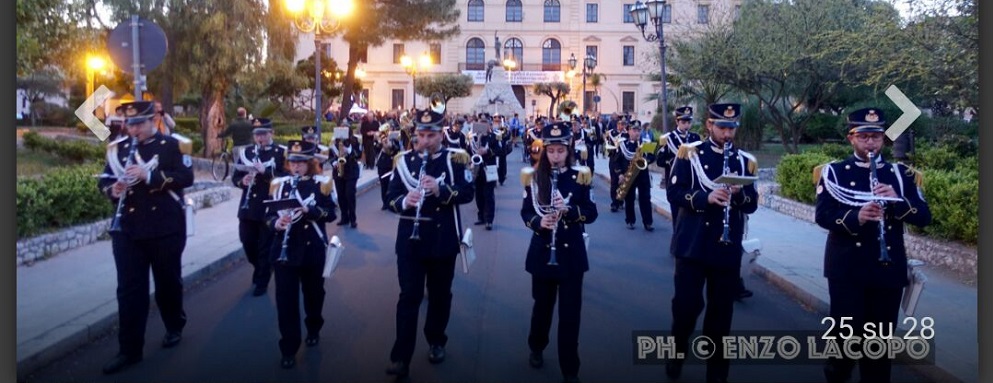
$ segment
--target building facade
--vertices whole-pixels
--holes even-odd
[[[647,42],[631,19],[628,9],[635,4],[633,0],[460,0],[460,35],[445,41],[388,41],[380,47],[370,47],[365,57],[360,58],[359,68],[364,74],[362,81],[370,110],[392,110],[426,106],[427,98],[413,93],[413,77],[443,73],[462,73],[472,76],[475,83],[471,97],[450,100],[448,110],[459,113],[468,112],[483,92],[487,62],[496,58],[499,43],[499,63],[511,58],[516,65],[506,73],[518,100],[529,115],[547,115],[551,99],[546,96],[533,94],[533,83],[563,80],[571,85],[571,92],[566,99],[575,100],[584,110],[604,113],[627,112],[646,122],[652,118],[658,104],[645,98],[660,91],[659,82],[648,80],[647,74],[659,72],[658,42]],[[665,39],[670,43],[716,23],[725,22],[737,14],[739,0],[674,0],[666,2]],[[348,60],[348,44],[338,37],[326,42],[324,48],[342,67]],[[297,46],[298,61],[313,54],[315,47],[312,35],[300,35]],[[420,67],[421,56],[430,56],[432,64],[411,75],[400,62],[404,54],[413,58],[414,67]],[[585,98],[583,91],[583,63],[588,54],[596,58],[596,68],[587,73]],[[591,73],[600,74],[600,84],[596,88],[591,82]],[[577,67],[572,71],[569,61],[574,55]],[[650,22],[646,29],[654,29]]]

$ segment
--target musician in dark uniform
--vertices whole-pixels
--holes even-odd
[[[493,127],[493,134],[498,144],[496,152],[497,162],[497,171],[499,184],[502,186],[506,180],[507,172],[507,156],[513,151],[512,140],[512,135],[505,123],[504,116],[498,114],[494,116]]]
[[[389,209],[387,194],[389,184],[394,165],[393,162],[394,156],[399,153],[402,147],[399,139],[399,135],[394,136],[393,132],[400,133],[392,129],[392,125],[386,123],[381,126],[379,134],[375,143],[377,151],[376,165],[381,191],[382,205],[381,210],[385,210]]]
[[[542,133],[542,127],[544,124],[544,120],[538,120],[532,128],[528,130],[525,134],[524,142],[525,162],[530,164],[532,167],[537,165],[542,146],[539,142],[537,145],[535,141],[539,141]]]
[[[559,364],[565,382],[578,382],[579,359],[578,344],[582,296],[583,275],[589,268],[584,238],[585,225],[593,223],[597,217],[597,208],[591,197],[592,170],[584,166],[572,166],[570,122],[557,122],[544,128],[542,139],[544,147],[537,168],[523,168],[521,179],[525,190],[521,213],[525,225],[534,232],[527,254],[525,268],[532,276],[532,290],[533,305],[528,343],[530,350],[529,364],[536,369],[542,367],[544,360],[542,352],[548,344],[553,312],[557,299],[559,304],[557,344]],[[551,247],[554,232],[555,253],[553,261]],[[556,175],[554,188],[550,179]]]
[[[341,218],[337,225],[341,226],[348,225],[352,228],[357,228],[356,213],[357,182],[361,171],[359,163],[362,153],[362,147],[356,137],[349,135],[346,139],[336,138],[330,147],[329,160],[332,165],[332,174],[337,192],[338,203],[341,213]]]
[[[651,188],[650,174],[646,165],[655,161],[655,153],[654,148],[647,153],[643,153],[640,162],[636,157],[637,153],[644,143],[640,124],[620,123],[618,127],[626,127],[626,136],[619,136],[616,151],[611,159],[610,164],[611,173],[617,175],[618,191],[625,183],[630,182],[627,193],[624,197],[625,215],[625,221],[629,230],[634,230],[636,218],[635,213],[635,193],[637,193],[637,203],[642,219],[644,229],[650,232],[654,231],[653,222],[653,211],[650,192]],[[637,172],[633,180],[627,180],[629,169]],[[636,167],[644,165],[645,169],[639,171]]]
[[[667,188],[671,181],[670,173],[672,172],[672,166],[679,148],[683,144],[701,141],[701,137],[690,130],[693,117],[693,108],[686,105],[685,107],[677,108],[674,112],[676,123],[676,129],[662,135],[659,141],[659,148],[657,154],[657,165],[663,169],[663,179],[660,183],[660,188]],[[669,203],[672,221],[674,225],[677,220],[679,209],[675,209],[674,195],[671,193],[667,193],[666,198]],[[672,253],[672,246],[670,246],[670,253]]]
[[[324,322],[322,312],[325,294],[323,272],[329,239],[326,230],[326,224],[335,220],[335,205],[331,198],[332,182],[328,177],[320,175],[317,161],[313,156],[317,147],[312,143],[294,140],[289,142],[285,165],[290,174],[273,180],[270,184],[272,198],[280,200],[296,198],[302,202],[302,207],[290,210],[267,209],[267,223],[276,236],[269,253],[275,274],[278,323],[281,336],[279,342],[282,368],[293,368],[296,362],[295,355],[300,347],[302,335],[299,303],[302,296],[305,315],[304,322],[307,332],[304,343],[309,347],[317,346],[320,338],[319,334]]]
[[[247,169],[235,169],[232,178],[233,184],[242,189],[241,204],[238,212],[239,226],[239,237],[247,259],[254,268],[252,278],[254,297],[265,294],[272,274],[268,256],[273,235],[265,221],[266,208],[262,202],[269,199],[269,184],[274,178],[283,176],[287,173],[284,168],[285,152],[283,148],[274,144],[272,140],[272,123],[267,119],[256,119],[253,123],[254,145],[248,146],[239,153],[238,164],[249,168]]]
[[[627,119],[623,118],[619,118],[614,124],[614,129],[610,129],[604,136],[605,142],[605,152],[608,159],[608,168],[610,176],[610,197],[611,203],[610,208],[611,212],[616,212],[624,205],[624,201],[617,199],[617,190],[619,186],[619,175],[625,171],[625,168],[617,168],[618,163],[612,160],[618,152],[617,148],[627,130],[629,123]]]
[[[588,167],[591,172],[595,172],[594,156],[593,152],[593,140],[589,135],[588,124],[588,120],[584,119],[572,122],[571,138],[572,142],[573,154],[574,161],[579,165]]]
[[[323,174],[324,169],[329,157],[330,148],[319,142],[319,137],[316,126],[305,126],[301,128],[301,137],[303,141],[313,143],[316,145],[314,156],[318,163],[319,174]]]
[[[754,176],[758,165],[752,155],[738,149],[732,144],[740,115],[740,104],[715,104],[709,106],[706,126],[709,136],[707,140],[680,145],[674,163],[668,192],[673,193],[674,209],[681,209],[674,227],[675,295],[672,301],[673,322],[672,331],[675,338],[677,352],[689,354],[688,343],[699,316],[706,306],[702,332],[711,339],[719,339],[729,334],[732,321],[734,300],[738,295],[738,286],[743,249],[742,244],[746,215],[757,211],[758,194],[753,184],[726,186],[713,182],[722,175],[737,175]],[[730,361],[719,356],[723,354],[721,343],[717,342],[715,356],[707,360],[707,382],[727,382]],[[682,360],[674,359],[667,364],[666,373],[672,379],[678,378],[682,368]],[[725,231],[724,215],[729,217]],[[706,303],[703,298],[706,285]]]
[[[829,231],[825,247],[824,275],[828,280],[830,299],[830,315],[840,324],[840,317],[851,317],[850,323],[859,337],[864,323],[876,323],[886,329],[887,324],[896,327],[903,290],[908,283],[907,257],[903,236],[905,223],[923,227],[931,223],[931,213],[920,189],[921,173],[903,164],[886,162],[878,153],[884,145],[884,116],[878,108],[868,108],[854,111],[848,116],[849,138],[854,154],[843,161],[822,165],[814,173],[817,184],[816,223]],[[859,360],[861,382],[890,382],[891,360],[884,358]],[[828,382],[842,382],[848,380],[856,361],[851,359],[829,359],[824,371]],[[878,182],[873,187],[869,152],[873,153]],[[881,204],[869,201],[873,196],[891,198]],[[881,261],[883,247],[890,262]]]
[[[472,170],[474,174],[474,181],[475,199],[477,210],[477,219],[474,225],[485,225],[486,230],[491,230],[495,216],[495,189],[498,180],[498,176],[489,179],[486,174],[486,167],[498,167],[498,155],[501,143],[496,137],[491,128],[487,127],[483,133],[475,132],[470,139],[469,145],[472,158]]]
[[[426,286],[429,297],[424,333],[429,346],[429,361],[435,364],[444,361],[447,338],[445,332],[449,319],[452,298],[451,287],[454,276],[456,257],[460,250],[462,220],[458,206],[472,201],[474,194],[472,174],[468,169],[469,157],[463,150],[442,148],[441,122],[445,114],[428,109],[417,112],[414,120],[417,125],[417,150],[401,152],[398,156],[388,192],[391,210],[401,215],[398,225],[395,250],[397,257],[398,278],[401,291],[397,305],[396,320],[396,339],[390,355],[391,364],[385,372],[400,377],[407,377],[416,342],[418,317]],[[418,239],[411,239],[416,227]]]
[[[100,191],[118,206],[116,224],[110,230],[118,283],[117,294],[119,313],[118,354],[102,368],[105,374],[115,373],[142,360],[146,325],[149,313],[149,268],[154,276],[156,302],[167,333],[161,343],[165,349],[179,344],[186,319],[183,304],[183,291],[181,269],[181,256],[185,248],[187,232],[183,190],[193,184],[192,159],[188,156],[192,151],[192,141],[160,134],[153,123],[154,107],[153,102],[139,101],[124,104],[126,135],[108,145],[108,161],[98,185]]]
[[[453,148],[457,149],[468,150],[468,146],[466,137],[462,130],[465,123],[462,119],[457,119],[453,122],[451,127],[443,132],[444,136],[443,145],[447,148]]]

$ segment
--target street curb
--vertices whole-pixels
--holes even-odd
[[[17,368],[18,381],[23,381],[24,377],[66,356],[81,347],[104,336],[118,325],[118,317],[117,302],[114,301],[71,320],[61,326],[51,330],[38,337],[28,341],[41,341],[50,336],[56,336],[61,338],[33,353],[22,358],[18,355]],[[183,278],[184,292],[204,281],[237,264],[244,261],[243,250],[238,249],[206,265]],[[154,293],[150,294],[151,307],[155,307]],[[92,316],[97,316],[88,323],[87,318]],[[64,335],[57,335],[61,332],[69,332]]]
[[[63,358],[79,348],[106,335],[118,325],[118,313],[116,300],[70,320],[58,327],[50,330],[27,342],[45,342],[45,339],[55,337],[59,339],[22,358],[18,354],[17,367],[17,381],[23,381],[26,376]],[[207,264],[183,278],[184,292],[245,261],[244,250],[240,248]],[[379,184],[377,177],[356,185],[356,195],[363,194]],[[150,294],[151,307],[155,308],[154,293]]]
[[[830,314],[830,304],[800,287],[783,276],[768,269],[759,262],[754,263],[753,273],[761,277],[812,311],[825,316]],[[950,372],[935,364],[929,365],[913,364],[906,354],[902,354],[897,358],[915,371],[927,377],[930,381],[948,383],[963,383],[965,382]],[[665,217],[671,221],[671,213],[655,202],[652,202],[655,212]],[[609,176],[597,172],[598,177],[609,181]],[[940,351],[935,348],[935,352]]]

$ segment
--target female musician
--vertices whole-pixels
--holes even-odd
[[[394,136],[394,131],[389,123],[381,125],[378,138],[375,143],[377,155],[376,163],[377,173],[379,176],[382,204],[381,210],[385,210],[389,209],[387,196],[387,192],[393,168],[394,157],[401,151],[402,145],[399,139],[399,132]]]
[[[529,362],[532,367],[539,368],[543,365],[542,351],[548,344],[553,310],[558,296],[559,306],[558,347],[560,368],[566,382],[576,382],[579,367],[578,344],[583,275],[589,268],[583,235],[586,225],[596,221],[597,209],[590,190],[591,173],[588,167],[572,165],[572,150],[570,146],[570,122],[557,122],[542,129],[543,148],[536,169],[528,167],[523,170],[521,179],[525,190],[521,216],[527,227],[534,231],[526,258],[526,271],[532,275],[532,296],[534,300],[528,343],[531,351]]]
[[[300,313],[299,304],[302,289],[307,335],[305,342],[308,347],[316,346],[319,341],[319,332],[323,324],[322,311],[325,292],[322,274],[324,266],[328,241],[325,224],[336,220],[335,205],[331,198],[332,182],[328,177],[319,175],[317,160],[313,157],[317,146],[310,142],[290,141],[286,165],[291,175],[272,180],[270,194],[275,199],[299,199],[303,206],[290,212],[286,210],[277,212],[270,208],[267,214],[267,222],[275,234],[270,256],[275,274],[276,299],[279,329],[281,334],[279,345],[282,355],[281,366],[288,369],[295,365],[295,355],[301,343]]]

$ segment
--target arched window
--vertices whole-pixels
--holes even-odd
[[[508,0],[506,4],[506,22],[522,22],[522,2],[519,0]]]
[[[561,60],[561,44],[555,39],[547,39],[542,46],[542,71],[559,71],[562,69]]]
[[[485,70],[485,44],[481,38],[471,38],[466,45],[466,70]]]
[[[544,22],[560,22],[560,2],[557,0],[544,0]]]
[[[469,0],[468,5],[467,20],[470,22],[480,22],[484,21],[484,4],[483,0]]]
[[[518,67],[516,68],[521,68],[523,55],[523,44],[520,39],[515,38],[511,38],[506,41],[504,48],[504,59],[513,59]]]

